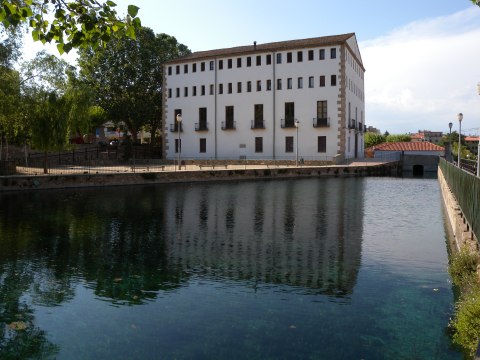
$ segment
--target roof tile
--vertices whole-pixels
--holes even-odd
[[[444,148],[428,142],[398,142],[394,143],[383,143],[364,150],[396,151],[441,151],[446,149]]]

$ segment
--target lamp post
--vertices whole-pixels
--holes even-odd
[[[463,114],[461,113],[460,112],[457,116],[459,123],[459,134],[458,151],[458,166],[460,169],[460,165],[461,149],[461,122],[463,118]]]
[[[298,133],[299,121],[297,120],[296,119],[295,123],[297,139],[296,140],[296,167],[298,167]]]
[[[449,139],[449,149],[450,155],[449,153],[450,161],[453,162],[452,155],[452,151],[451,134],[451,130],[453,126],[453,123],[450,122],[449,125],[450,132]]]
[[[479,142],[477,152],[477,177],[480,177],[480,128],[479,130]],[[480,81],[477,85],[477,91],[480,96]]]
[[[178,162],[179,170],[181,170],[180,162],[181,148],[181,141],[180,137],[181,129],[182,115],[177,113],[176,120],[178,124]]]

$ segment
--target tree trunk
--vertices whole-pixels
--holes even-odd
[[[26,141],[26,137],[24,140],[24,146],[25,158],[25,162],[27,168],[28,166],[28,161],[27,150]]]
[[[157,123],[155,122],[156,123],[152,124],[151,132],[150,147],[152,147],[153,148],[156,144],[156,137]]]
[[[45,151],[44,166],[44,174],[48,174],[48,155],[47,151]]]
[[[9,156],[8,149],[8,136],[6,136],[6,161],[8,161],[8,154]]]

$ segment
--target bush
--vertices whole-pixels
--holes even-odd
[[[269,176],[271,174],[271,170],[269,169],[264,169],[264,176]]]
[[[337,168],[334,172],[334,174],[338,175],[339,171]]]
[[[140,174],[143,179],[148,180],[155,180],[157,175],[156,173],[150,172],[145,172],[147,173],[142,173]]]
[[[344,173],[349,173],[350,171],[348,167],[344,167],[343,170]]]
[[[277,173],[279,174],[283,174],[287,173],[287,169],[279,169]]]
[[[456,310],[455,316],[450,322],[450,326],[455,330],[455,334],[453,336],[453,342],[461,346],[465,349],[472,355],[475,353],[480,335],[480,288],[478,284],[476,284],[466,295],[462,296],[455,306]]]
[[[472,283],[476,280],[476,274],[478,262],[478,258],[476,254],[469,253],[465,246],[461,251],[449,257],[448,273],[449,273],[451,277],[453,282],[457,285],[464,285]]]

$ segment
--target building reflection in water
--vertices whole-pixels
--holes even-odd
[[[199,191],[194,187],[177,188],[169,192],[165,203],[166,215],[164,219],[166,254],[168,263],[178,269],[187,269],[200,266],[232,270],[228,273],[246,279],[311,288],[317,293],[345,295],[353,292],[359,268],[361,257],[363,218],[363,181],[352,179],[348,181],[286,180],[272,182],[252,182],[231,184],[206,185]],[[175,215],[182,214],[182,221]]]

